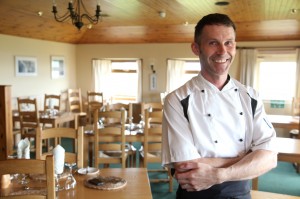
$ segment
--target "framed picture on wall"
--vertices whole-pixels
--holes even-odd
[[[65,66],[64,57],[62,56],[51,56],[51,75],[52,79],[54,79],[61,78],[65,76]]]
[[[15,59],[15,66],[16,76],[37,76],[37,58],[33,57],[26,57],[16,56]]]

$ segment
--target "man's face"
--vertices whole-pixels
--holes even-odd
[[[201,71],[202,75],[208,76],[214,79],[221,76],[227,76],[228,72],[230,66],[233,61],[236,51],[235,33],[233,28],[221,25],[209,25],[205,26],[200,37],[200,42],[198,48],[198,55],[200,59],[201,67]],[[197,53],[193,50],[196,55]]]

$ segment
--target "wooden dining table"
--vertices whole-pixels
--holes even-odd
[[[296,163],[300,164],[300,139],[286,138],[282,137],[278,137],[275,139],[274,150],[276,150],[278,153],[278,161],[282,161],[287,162]],[[252,180],[252,186],[254,190],[258,190],[258,178],[256,178]]]
[[[152,199],[152,195],[147,170],[146,168],[128,168],[124,169],[118,168],[106,168],[100,170],[97,174],[93,175],[83,175],[76,172],[74,176],[76,180],[76,185],[74,189],[67,190],[63,189],[56,193],[58,199],[90,199],[94,198],[113,199]],[[24,189],[24,185],[22,185],[16,181],[12,181],[7,188],[0,189],[0,196],[24,195],[31,194],[46,194],[46,182],[42,177],[37,178],[31,178],[26,186],[28,186],[28,189]],[[113,190],[103,190],[95,188],[91,188],[85,185],[85,181],[91,178],[97,177],[97,175],[104,177],[112,176],[124,179],[126,182],[126,186]],[[59,183],[63,186],[66,179],[62,178]]]
[[[268,118],[269,120],[272,124],[274,128],[282,128],[290,130],[293,129],[299,129],[299,120],[300,120],[299,116],[281,115],[268,115]]]
[[[86,113],[82,112],[83,113],[64,112],[59,112],[53,115],[48,115],[43,112],[45,111],[40,111],[39,114],[39,122],[42,124],[50,124],[54,129],[54,127],[58,127],[63,124],[66,123],[74,121],[75,127],[83,125],[81,121],[81,118],[83,121],[86,116]],[[20,121],[20,120],[17,109],[16,111],[15,109],[13,112],[13,125],[16,125],[14,124]]]
[[[63,190],[58,192],[57,199],[67,199],[72,198],[83,199],[87,198],[88,199],[96,198],[111,199],[152,199],[152,195],[147,170],[146,168],[127,168],[123,169],[119,168],[104,168],[106,169],[101,169],[99,174],[102,176],[114,176],[122,178],[127,181],[126,187],[114,190],[102,190],[91,188],[89,188],[84,185],[84,181],[89,178],[91,178],[94,176],[89,176],[77,174],[73,174],[77,182],[75,189],[67,190]]]
[[[296,196],[287,195],[283,194],[274,193],[259,191],[255,190],[251,190],[251,198],[254,199],[300,199],[300,197]]]
[[[276,140],[275,144],[276,148],[275,148],[278,152],[278,161],[283,161],[287,162],[298,163],[300,164],[300,139],[286,138],[281,137],[277,137]]]

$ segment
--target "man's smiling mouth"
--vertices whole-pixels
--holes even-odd
[[[230,59],[214,59],[213,61],[217,63],[225,63]]]

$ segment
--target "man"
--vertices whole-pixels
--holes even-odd
[[[267,120],[263,104],[255,90],[240,83],[229,76],[228,72],[236,53],[236,29],[234,24],[227,15],[219,14],[211,14],[202,18],[195,28],[194,41],[191,46],[193,53],[199,57],[201,65],[201,70],[198,76],[194,77],[184,85],[171,93],[164,100],[163,140],[162,165],[175,169],[175,177],[179,184],[177,192],[177,199],[184,198],[210,199],[215,198],[229,198],[250,199],[250,180],[277,166],[277,153],[273,151],[272,144],[276,135],[274,128]]]

